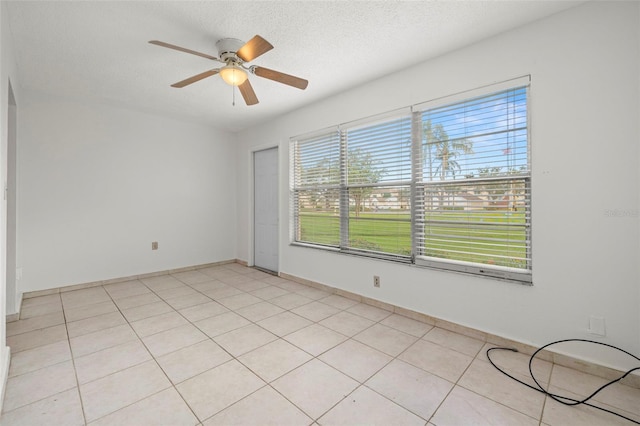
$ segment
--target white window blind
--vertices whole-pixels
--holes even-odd
[[[292,180],[293,186],[291,203],[294,214],[294,240],[300,242],[338,247],[340,240],[340,217],[339,213],[340,183],[340,135],[337,129],[333,129],[292,141],[290,146],[293,168]]]
[[[408,109],[396,116],[373,119],[341,127],[343,139],[343,150],[345,169],[343,193],[348,202],[348,214],[342,230],[342,249],[347,250],[358,250],[381,254],[410,258],[411,252],[411,119]]]
[[[527,87],[519,87],[420,112],[419,118],[421,129],[421,151],[416,166],[416,217],[419,221],[416,245],[416,253],[422,264],[484,274],[527,280],[531,269],[530,208],[530,179],[527,119]]]

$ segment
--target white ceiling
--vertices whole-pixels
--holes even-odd
[[[235,1],[6,1],[21,88],[178,117],[232,131],[240,130],[392,72],[577,5],[583,1]],[[232,107],[232,89],[216,75],[181,89],[171,88],[170,84],[220,65],[207,59],[146,43],[155,39],[217,56],[215,41],[229,37],[246,41],[258,33],[276,47],[251,63],[305,78],[310,82],[305,92],[251,75],[251,82],[260,101],[258,105],[247,107],[238,92]]]

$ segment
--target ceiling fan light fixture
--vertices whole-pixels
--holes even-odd
[[[219,73],[223,80],[228,84],[234,86],[239,86],[247,80],[248,76],[246,71],[242,68],[234,64],[228,64],[220,69]]]

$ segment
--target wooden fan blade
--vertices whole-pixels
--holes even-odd
[[[281,83],[304,90],[308,86],[308,81],[304,79],[262,67],[257,67],[257,65],[254,69],[254,73],[259,76],[265,78]]]
[[[174,45],[160,41],[152,40],[148,43],[152,44],[184,52],[199,56],[216,61],[220,61],[219,59],[213,56],[203,53],[199,52],[189,49]]]
[[[176,83],[170,86],[177,88],[181,88],[201,80],[208,77],[212,76],[218,73],[220,71],[217,69],[213,69],[196,75]]]
[[[259,102],[253,89],[248,78],[245,82],[238,86],[239,89],[245,101],[248,106],[257,104]]]
[[[245,62],[251,61],[265,53],[274,48],[271,44],[260,36],[256,35],[250,40],[241,47],[236,53],[237,56]]]

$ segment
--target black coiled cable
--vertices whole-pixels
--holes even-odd
[[[635,420],[623,415],[599,406],[594,405],[587,402],[602,390],[623,379],[634,371],[640,370],[640,366],[631,369],[626,372],[620,377],[605,384],[599,388],[586,398],[579,400],[551,393],[545,389],[538,381],[533,374],[532,365],[534,359],[539,352],[550,346],[567,342],[583,342],[601,345],[617,350],[626,354],[640,362],[640,358],[620,348],[605,343],[582,339],[566,339],[553,342],[545,345],[536,350],[531,356],[529,360],[529,372],[532,379],[538,387],[533,386],[509,374],[495,364],[491,359],[490,352],[494,350],[506,350],[514,352],[520,352],[513,348],[499,347],[489,348],[486,353],[489,362],[499,371],[514,380],[532,389],[542,393],[562,404],[572,406],[582,404],[592,407],[617,416],[640,425],[640,421]]]

